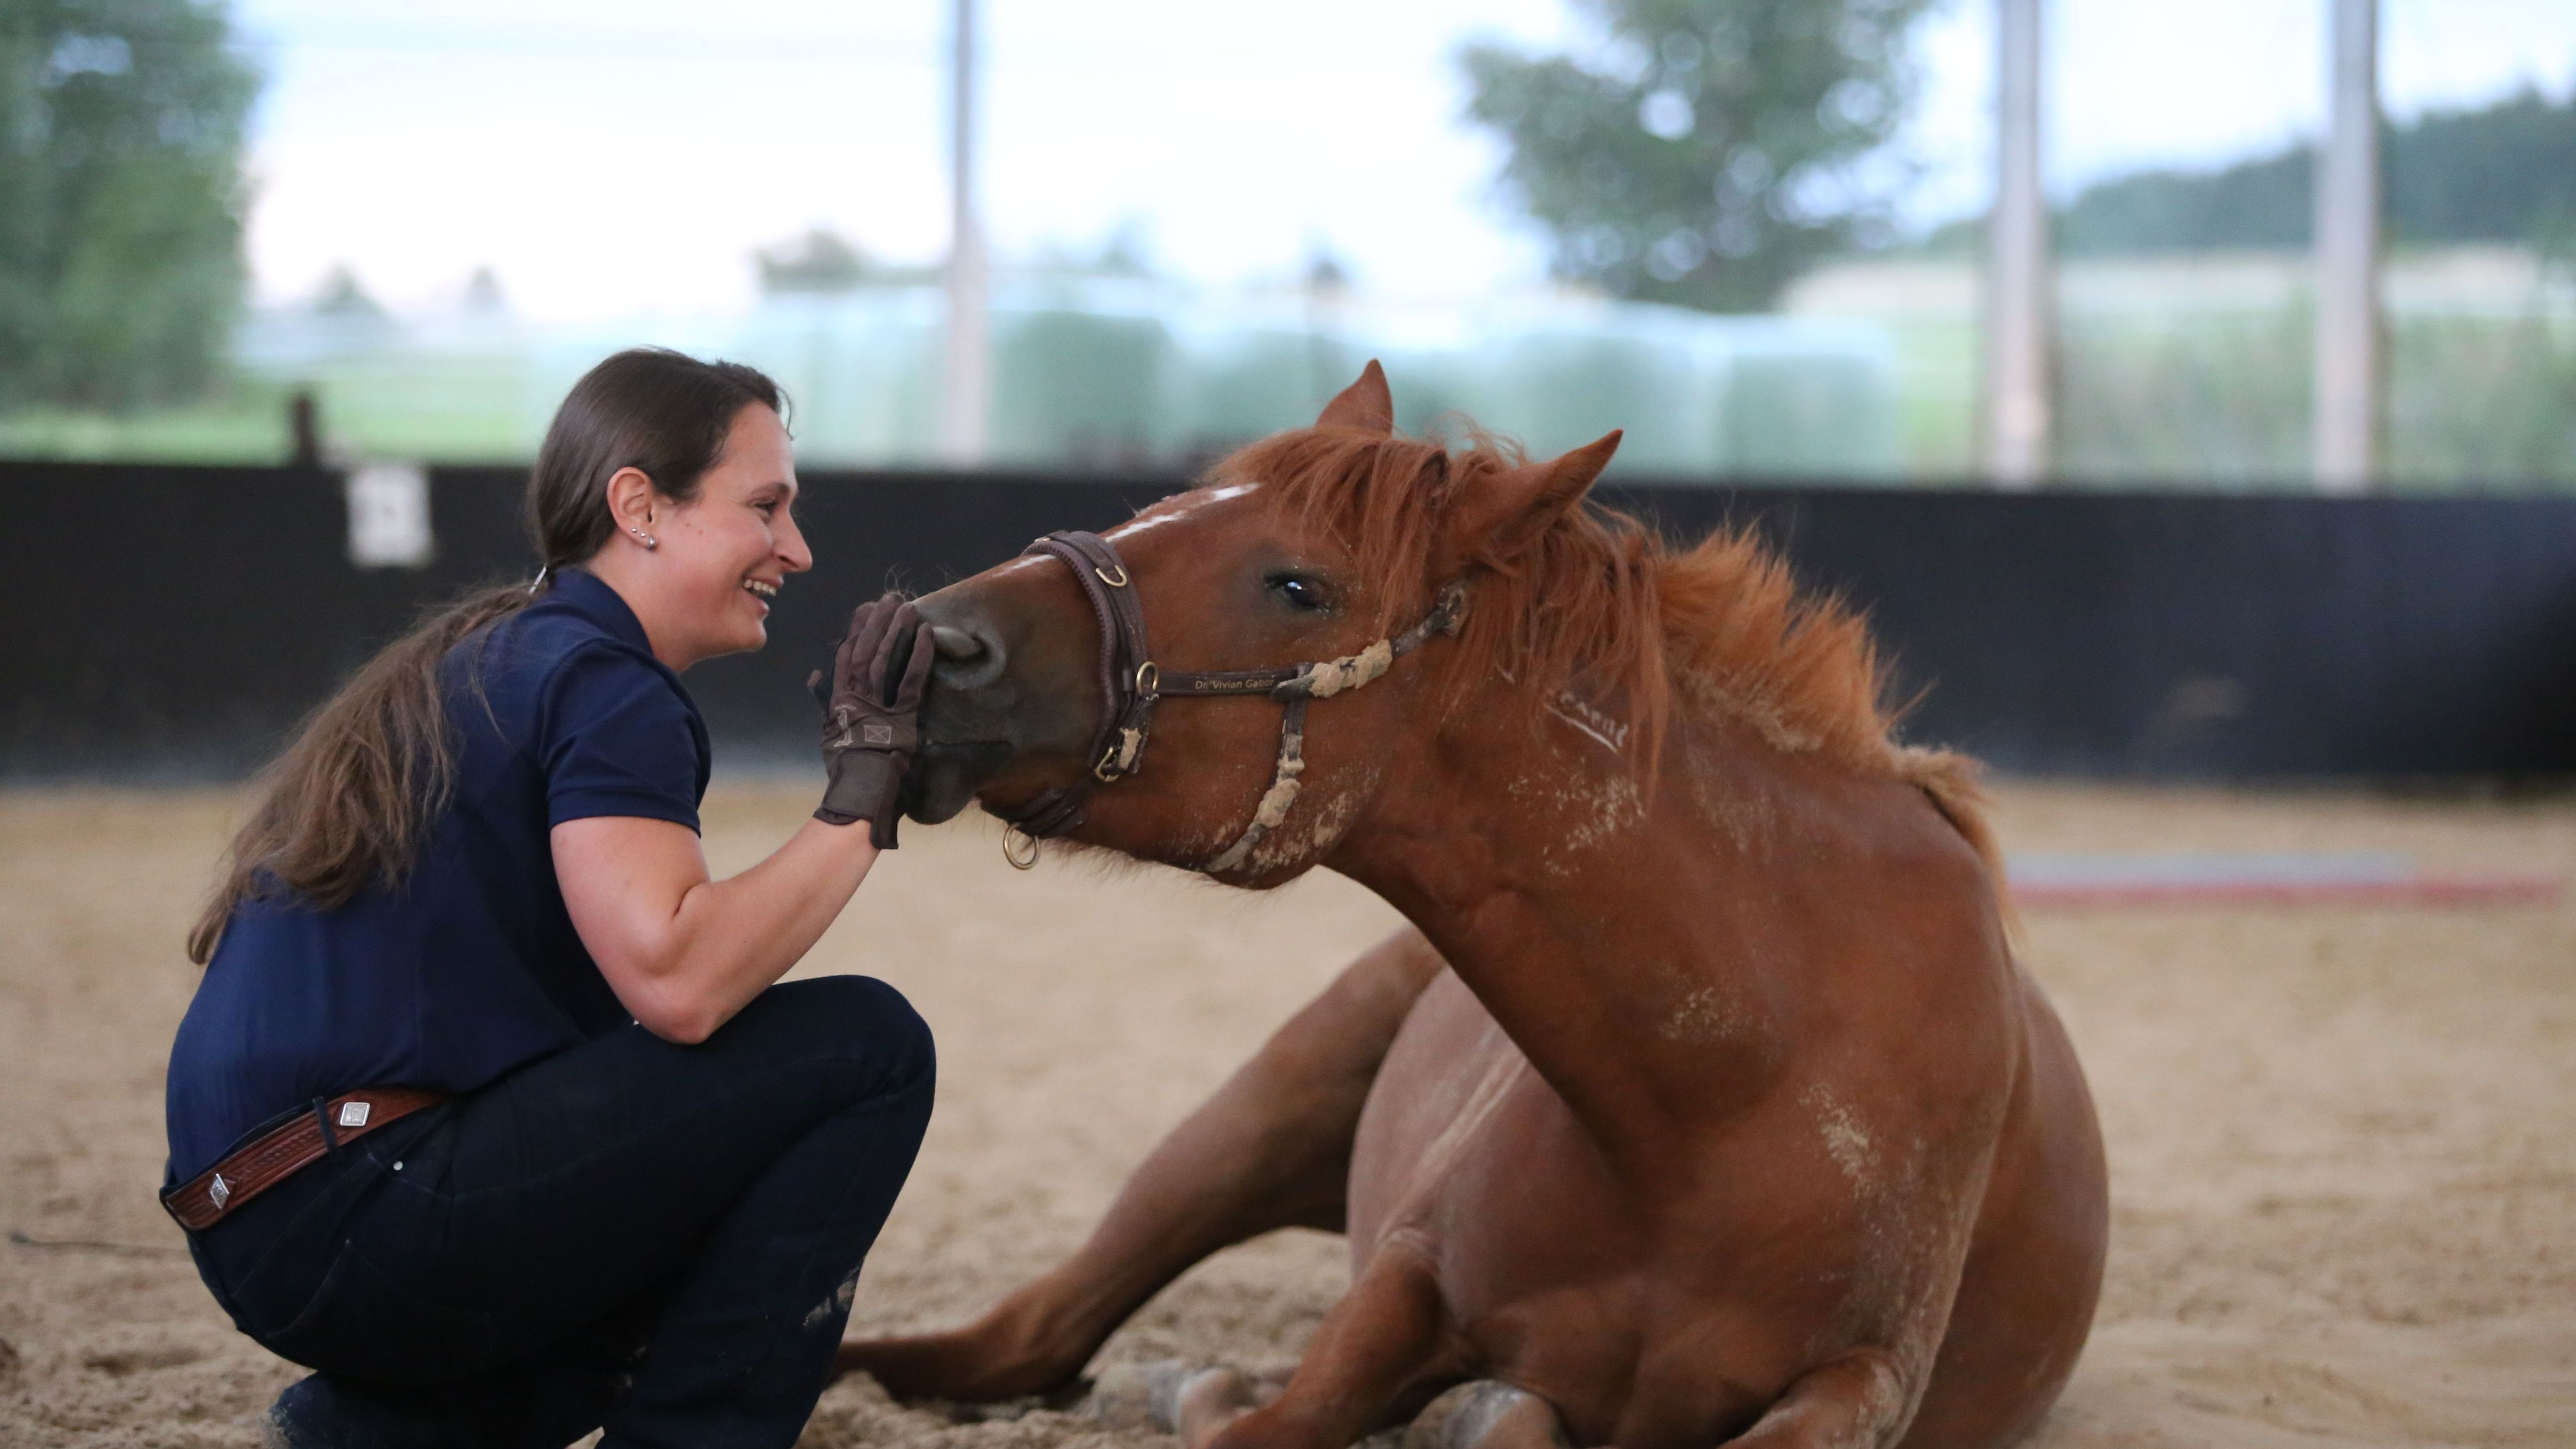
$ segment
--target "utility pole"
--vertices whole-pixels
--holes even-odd
[[[1997,0],[1997,178],[1989,220],[1985,296],[1983,448],[1986,472],[1997,487],[2023,490],[2039,485],[2051,462],[2050,344],[2052,321],[2048,215],[2041,186],[2042,0]]]
[[[975,0],[952,0],[951,108],[952,216],[951,245],[945,271],[946,317],[939,441],[940,460],[952,467],[971,468],[984,463],[989,382],[988,351],[989,277],[974,188]]]
[[[2359,493],[2371,487],[2375,476],[2381,358],[2378,276],[2380,188],[2378,155],[2377,50],[2377,0],[2329,0],[2328,127],[2317,170],[2313,258],[2316,281],[2312,458],[2317,489],[2329,493]]]

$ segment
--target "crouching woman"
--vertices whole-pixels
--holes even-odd
[[[271,772],[190,950],[208,969],[176,1039],[168,1077],[169,1209],[185,1225],[202,1278],[245,1333],[315,1373],[287,1389],[270,1413],[270,1442],[294,1446],[562,1446],[604,1425],[604,1446],[790,1446],[825,1384],[860,1267],[912,1164],[932,1106],[933,1050],[923,1022],[892,987],[851,975],[780,984],[890,847],[930,650],[910,605],[890,597],[860,609],[835,659],[824,748],[832,779],[817,817],[742,875],[712,880],[696,835],[709,758],[706,730],[679,676],[697,660],[762,647],[771,597],[812,562],[791,511],[797,486],[777,388],[753,369],[645,349],[609,358],[574,387],[545,438],[526,501],[545,567],[538,583],[472,596],[383,650],[315,715]]]

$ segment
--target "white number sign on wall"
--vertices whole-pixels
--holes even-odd
[[[348,475],[346,482],[350,560],[360,568],[402,567],[415,569],[430,561],[434,548],[426,467],[415,463],[372,463],[359,466]]]

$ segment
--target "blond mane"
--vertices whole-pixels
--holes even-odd
[[[1901,714],[1864,618],[1836,596],[1801,591],[1780,556],[1749,529],[1722,528],[1688,549],[1671,549],[1637,519],[1604,506],[1589,504],[1569,509],[1515,558],[1476,558],[1485,571],[1456,649],[1439,651],[1455,692],[1501,672],[1516,680],[1534,715],[1567,691],[1627,701],[1639,741],[1635,757],[1652,770],[1672,713],[1736,719],[1782,753],[1814,755],[1855,773],[1919,787],[2000,875],[1999,854],[1984,817],[1974,763],[1954,753],[1904,746],[1894,736]],[[1263,482],[1277,501],[1352,550],[1359,570],[1382,585],[1379,630],[1388,633],[1422,612],[1440,581],[1427,577],[1443,518],[1459,498],[1524,460],[1515,445],[1477,435],[1464,443],[1321,426],[1283,433],[1248,446],[1215,465],[1211,482]]]

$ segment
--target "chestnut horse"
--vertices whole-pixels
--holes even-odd
[[[1472,1446],[2003,1445],[2028,1430],[2055,1399],[2088,1335],[2106,1246],[2106,1175],[2094,1112],[2068,1037],[2009,949],[1998,868],[1965,761],[1896,744],[1864,625],[1835,602],[1803,597],[1757,541],[1730,532],[1673,552],[1632,520],[1582,502],[1618,435],[1547,462],[1398,435],[1376,364],[1312,426],[1247,446],[1186,492],[1111,530],[1098,578],[1132,589],[1162,678],[1329,658],[1350,689],[1316,687],[1292,769],[1275,694],[1161,701],[1147,756],[1121,745],[1134,777],[1076,790],[1101,736],[1108,614],[1072,552],[1024,557],[921,599],[938,651],[913,817],[941,821],[977,798],[1007,819],[1071,799],[1052,821],[1077,841],[1264,889],[1324,864],[1378,891],[1413,927],[1366,953],[1152,1154],[1078,1253],[962,1330],[844,1345],[840,1361],[901,1395],[988,1400],[1059,1389],[1151,1294],[1211,1251],[1287,1225],[1348,1232],[1355,1280],[1274,1398],[1222,1367],[1161,1381],[1160,1416],[1196,1449],[1335,1449],[1420,1413],[1411,1442]]]

